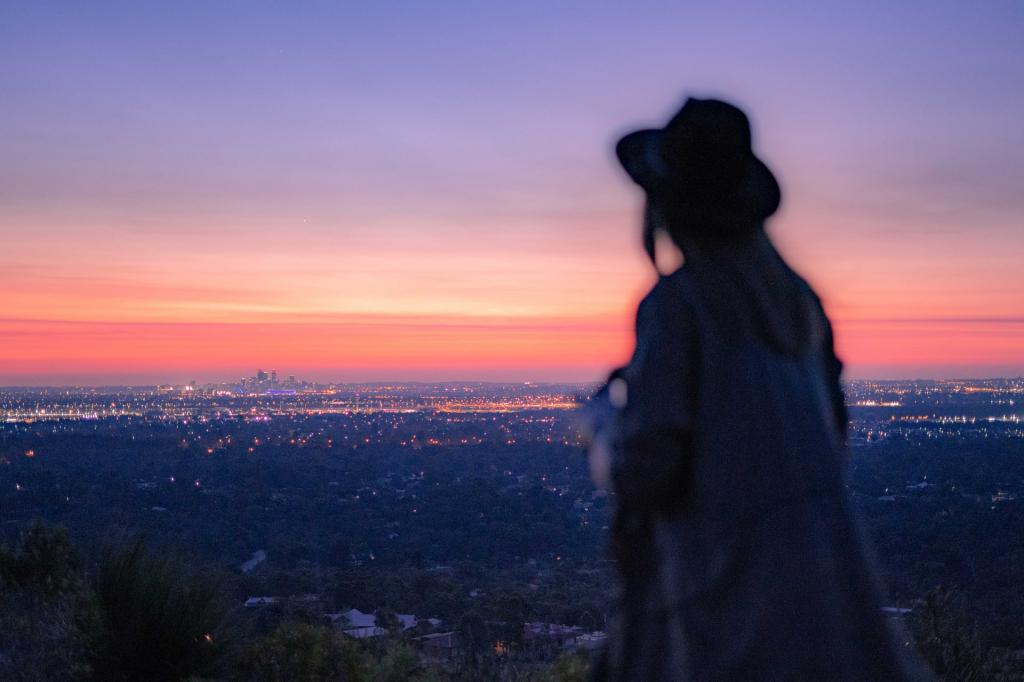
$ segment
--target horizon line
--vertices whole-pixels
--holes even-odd
[[[603,379],[572,380],[567,379],[381,379],[342,381],[303,380],[307,383],[322,386],[373,386],[402,384],[431,386],[438,385],[468,384],[489,385],[526,385],[551,386],[601,384]],[[1024,373],[1012,375],[959,376],[901,378],[889,376],[868,376],[842,377],[840,382],[945,382],[1024,381]],[[4,384],[0,386],[0,391],[11,389],[130,388],[155,388],[161,386],[185,386],[189,383],[173,382],[160,383],[141,382],[129,383]],[[197,382],[198,386],[217,386],[232,385],[231,381],[211,382]]]

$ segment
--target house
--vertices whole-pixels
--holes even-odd
[[[364,639],[378,637],[388,634],[387,630],[383,628],[375,626],[363,626],[365,627],[348,628],[342,629],[343,634],[354,639]]]
[[[354,608],[344,612],[325,614],[326,618],[346,635],[356,639],[364,639],[386,635],[388,630],[377,625],[375,613],[366,613]],[[418,620],[415,615],[406,614],[395,614],[403,630],[408,630],[417,626]]]
[[[275,604],[277,601],[277,597],[269,596],[253,596],[246,599],[244,606],[247,608],[253,608],[267,606]]]
[[[421,653],[424,659],[434,661],[444,661],[451,660],[457,657],[459,651],[459,647],[457,637],[454,632],[443,632],[425,635],[416,639],[416,641],[419,645]]]
[[[570,626],[558,624],[534,622],[524,624],[524,643],[531,646],[555,646],[562,648],[574,646],[578,637],[582,634],[582,629],[578,626]]]
[[[600,631],[596,631],[589,633],[581,634],[576,638],[575,643],[576,648],[581,650],[590,651],[601,648],[607,640],[607,633]]]

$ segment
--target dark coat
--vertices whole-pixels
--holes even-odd
[[[763,315],[780,317],[778,310],[753,305],[737,271],[715,267],[696,272],[687,266],[661,279],[640,305],[637,318],[637,347],[631,363],[618,374],[628,384],[627,401],[610,425],[615,455],[613,475],[617,512],[611,543],[623,578],[616,613],[609,626],[609,646],[597,668],[596,678],[611,680],[892,680],[930,679],[910,653],[914,646],[883,616],[881,600],[859,527],[849,505],[844,482],[846,417],[829,322],[812,290],[786,266],[781,270],[792,294],[774,301],[797,314],[779,327],[783,332],[803,320],[802,347],[765,333]]]

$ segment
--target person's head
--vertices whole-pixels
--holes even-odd
[[[662,229],[686,252],[688,245],[726,243],[749,236],[761,228],[765,219],[776,211],[781,199],[780,189],[772,173],[752,152],[750,123],[744,113],[733,105],[718,100],[689,98],[664,128],[635,131],[623,137],[616,146],[616,154],[630,177],[645,190],[647,201],[644,224],[644,245],[653,261],[656,230]]]

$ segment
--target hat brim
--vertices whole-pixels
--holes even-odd
[[[663,178],[668,176],[669,170],[661,154],[663,143],[664,131],[660,129],[643,129],[627,134],[617,144],[615,150],[617,158],[626,172],[635,183],[645,188],[652,187],[660,183]]]
[[[620,164],[632,180],[649,193],[657,193],[668,188],[679,189],[678,183],[674,183],[672,170],[663,157],[664,129],[643,129],[628,134],[617,142],[615,151]],[[777,210],[781,199],[781,193],[777,180],[765,164],[752,153],[746,175],[732,198],[747,206],[758,219],[767,218]]]

